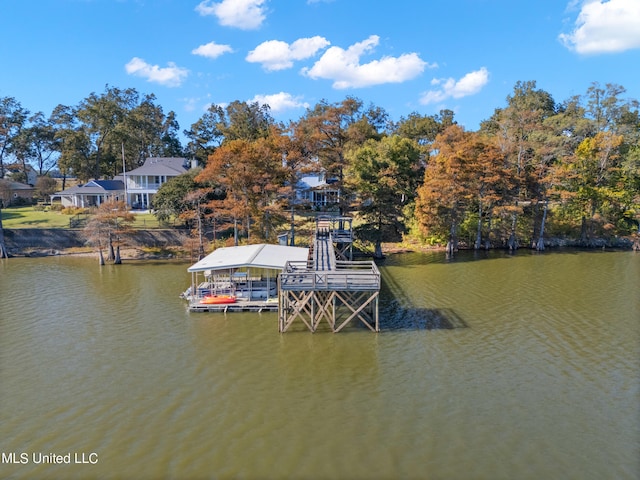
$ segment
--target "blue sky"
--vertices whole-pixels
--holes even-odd
[[[586,92],[592,82],[620,84],[627,89],[627,97],[640,100],[640,0],[392,0],[48,0],[30,1],[6,0],[1,6],[0,97],[11,96],[32,112],[41,111],[48,116],[57,104],[76,105],[92,92],[103,93],[107,84],[119,88],[134,88],[142,94],[155,94],[165,113],[174,110],[182,131],[196,121],[211,103],[223,105],[235,100],[269,103],[276,120],[297,119],[322,99],[337,103],[349,95],[384,108],[394,121],[414,111],[428,116],[444,108],[453,110],[457,121],[472,131],[502,105],[517,81],[534,80],[558,102]]]

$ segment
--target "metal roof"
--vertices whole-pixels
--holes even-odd
[[[124,191],[124,183],[119,180],[92,180],[83,185],[77,185],[56,193],[55,196],[61,196],[81,194],[90,195],[102,195],[108,192],[115,192]]]
[[[286,246],[266,244],[257,244],[255,245],[239,246],[218,248],[210,254],[188,268],[188,272],[195,272],[207,270],[217,270],[230,269],[242,267],[248,267],[283,270],[286,261],[306,261],[308,256],[308,248]]]
[[[151,157],[146,159],[144,164],[142,166],[130,171],[126,172],[127,176],[137,175],[148,176],[162,175],[167,176],[176,176],[188,171],[188,162],[186,158],[172,157]]]

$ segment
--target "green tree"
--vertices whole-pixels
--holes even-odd
[[[119,127],[122,128],[127,112],[135,106],[138,95],[134,89],[122,89],[107,86],[104,93],[99,95],[93,92],[85,99],[81,101],[75,112],[81,126],[81,130],[89,140],[90,151],[88,161],[93,164],[93,178],[101,178],[103,174],[111,174],[122,169],[116,166],[121,164],[121,154],[122,138],[116,138]],[[112,138],[116,142],[111,142]]]
[[[537,89],[535,81],[519,82],[514,87],[513,93],[507,96],[507,108],[497,108],[492,117],[481,124],[481,131],[494,137],[496,144],[500,148],[512,170],[515,181],[514,188],[511,193],[513,205],[511,209],[512,220],[508,243],[509,249],[516,249],[519,244],[517,228],[518,217],[523,211],[522,206],[523,202],[531,202],[541,190],[535,181],[541,176],[532,175],[536,163],[541,157],[540,149],[544,146],[538,141],[544,120],[556,113],[555,103],[551,95],[546,91]]]
[[[224,136],[220,128],[221,119],[224,118],[224,110],[219,105],[211,105],[201,118],[194,123],[189,130],[185,130],[184,133],[189,140],[187,147],[189,154],[198,160],[201,165],[206,165],[209,155],[213,154],[215,150],[221,143],[224,138]]]
[[[234,101],[224,108],[225,115],[221,117],[218,126],[223,136],[225,141],[241,140],[252,141],[264,138],[270,135],[270,128],[274,125],[274,121],[270,113],[270,106],[256,102],[247,103],[247,102]]]
[[[89,161],[91,153],[91,146],[89,137],[86,135],[78,121],[73,108],[68,106],[58,105],[53,111],[50,118],[54,126],[55,132],[56,147],[59,153],[58,166],[64,176],[63,181],[63,189],[65,188],[66,178],[67,175],[75,175],[82,182],[86,182],[91,178],[93,171],[92,165]]]
[[[395,126],[394,131],[399,136],[411,139],[417,142],[420,146],[427,147],[433,143],[437,135],[442,132],[448,127],[456,123],[453,119],[454,113],[449,110],[441,110],[438,115],[425,116],[415,112],[410,114],[405,118],[403,116]]]
[[[173,217],[178,217],[191,210],[191,204],[186,198],[189,193],[204,187],[203,185],[195,181],[195,178],[201,170],[199,169],[194,169],[178,176],[170,179],[162,185],[152,199],[152,204],[155,216],[162,222],[167,222]]]
[[[42,199],[46,201],[52,194],[56,192],[58,188],[58,184],[56,180],[47,175],[39,176],[36,181],[35,188],[37,195]]]
[[[22,105],[14,97],[2,97],[0,100],[0,178],[4,178],[5,174],[5,160],[6,156],[12,153],[18,147],[16,144],[19,134],[25,126],[30,112],[22,107]]]
[[[415,141],[397,136],[390,136],[378,140],[370,139],[360,147],[347,152],[348,166],[346,172],[348,183],[358,194],[361,200],[358,210],[364,222],[358,229],[362,237],[374,241],[376,258],[382,258],[381,242],[386,239],[396,239],[405,231],[404,214],[406,206],[413,203],[417,186],[421,180],[421,154],[420,147]]]
[[[29,163],[34,166],[39,175],[45,175],[57,166],[58,152],[55,129],[51,119],[47,119],[42,112],[38,112],[29,118],[29,126],[25,129],[25,133],[29,146]]]
[[[117,150],[118,145],[124,146],[125,154],[125,159],[127,170],[133,169],[142,165],[148,157],[180,157],[184,154],[178,137],[179,127],[174,112],[170,112],[166,117],[161,106],[155,104],[156,99],[154,95],[144,95],[141,100],[137,102],[137,95],[128,109],[125,109],[122,120],[115,129],[113,141]],[[121,164],[115,169],[119,172]]]

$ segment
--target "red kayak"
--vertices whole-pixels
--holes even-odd
[[[236,302],[236,297],[233,295],[211,295],[203,297],[199,304],[228,304]]]

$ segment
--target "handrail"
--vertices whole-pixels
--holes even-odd
[[[380,273],[374,262],[341,262],[340,268],[336,270],[313,270],[307,268],[306,262],[300,261],[287,261],[280,277],[280,287],[286,289],[298,289],[305,290],[310,288],[316,290],[371,290],[380,288]]]

